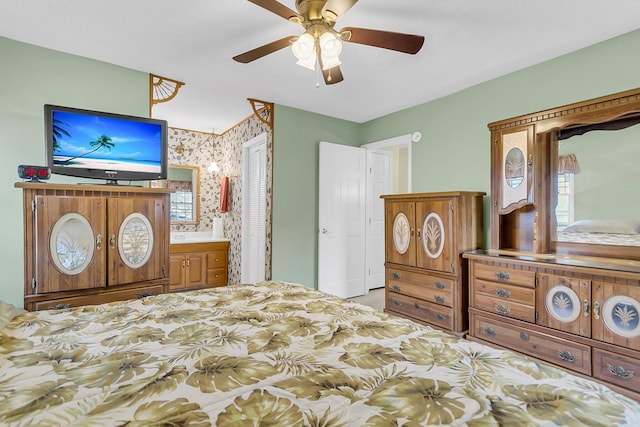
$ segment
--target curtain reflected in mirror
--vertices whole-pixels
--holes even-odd
[[[166,183],[167,187],[175,191],[170,196],[170,222],[182,224],[199,224],[199,203],[198,205],[200,187],[199,174],[199,167],[195,166],[170,165],[168,169],[168,174]]]

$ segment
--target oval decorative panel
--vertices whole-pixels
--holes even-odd
[[[575,321],[580,314],[581,308],[579,296],[572,289],[565,286],[558,285],[551,288],[547,293],[545,299],[545,306],[547,311],[551,317],[560,322],[567,323]]]
[[[620,336],[627,338],[634,338],[640,336],[640,302],[628,296],[622,295],[616,295],[606,299],[602,308],[602,312],[605,324],[611,331]]]
[[[426,217],[423,223],[422,236],[422,240],[425,253],[431,258],[434,259],[438,258],[442,253],[445,241],[445,231],[443,222],[440,216],[436,212],[431,212]]]
[[[76,275],[82,273],[92,261],[95,248],[93,233],[93,229],[87,219],[78,213],[67,213],[59,218],[53,226],[49,243],[51,259],[56,267],[65,274],[70,275]]]
[[[125,218],[119,230],[118,240],[120,257],[126,265],[132,268],[138,268],[144,265],[150,259],[153,249],[153,229],[148,219],[142,213],[132,213]]]
[[[410,228],[409,221],[407,217],[404,213],[400,212],[395,216],[393,224],[393,244],[394,248],[398,253],[402,254],[406,253],[409,247],[410,241]]]

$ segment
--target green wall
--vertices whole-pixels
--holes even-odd
[[[317,268],[318,176],[319,142],[323,141],[359,147],[363,143],[359,138],[360,125],[354,123],[279,105],[276,105],[274,115],[273,198],[272,243],[273,247],[272,268],[272,278],[296,282],[316,287]]]
[[[0,269],[2,276],[0,283],[0,300],[23,307],[23,245],[22,192],[13,185],[19,180],[17,176],[17,164],[45,165],[44,121],[43,105],[47,103],[143,116],[149,116],[148,74],[89,59],[41,48],[0,37],[0,81],[2,85],[0,100],[0,146],[2,150],[0,157],[0,198],[3,207],[0,211],[0,220],[3,228],[0,249]],[[51,182],[71,182],[56,176]]]
[[[363,144],[417,131],[423,132],[422,141],[413,145],[413,192],[424,192],[454,190],[484,191],[490,194],[490,153],[488,123],[625,90],[640,87],[640,57],[636,53],[640,44],[640,29],[619,37],[475,86],[446,97],[382,117],[360,125],[355,131],[350,125],[348,137],[359,141]],[[298,149],[296,156],[284,152],[296,144],[302,134],[295,109],[277,109],[274,154],[276,161],[274,191],[280,195],[274,205],[273,250],[274,278],[297,281],[317,287],[316,270],[317,184],[310,179],[296,182],[293,194],[284,190],[288,184],[283,180],[296,179],[290,170],[297,169],[317,175],[317,142],[322,134],[305,128],[308,142]],[[486,246],[489,242],[489,196],[485,200],[484,218]],[[302,194],[309,205],[300,208],[298,198]],[[307,122],[314,123],[313,118],[306,114]],[[428,85],[438,82],[424,82]],[[340,142],[337,134],[335,142]]]

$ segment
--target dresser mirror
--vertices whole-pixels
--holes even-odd
[[[491,248],[505,251],[541,254],[579,255],[640,261],[640,170],[637,165],[640,158],[640,88],[512,118],[489,124],[492,138],[492,189],[491,220]],[[523,155],[510,153],[513,148],[521,148]],[[519,169],[524,159],[525,171]],[[523,129],[527,129],[526,144]]]
[[[557,175],[556,189],[550,193],[555,207],[555,225],[551,237],[552,245],[559,252],[580,253],[636,259],[640,253],[640,174],[638,164],[640,157],[640,116],[628,115],[621,119],[615,118],[608,121],[579,126],[572,126],[556,133],[555,167],[551,171],[550,181]]]
[[[169,165],[166,186],[174,191],[170,197],[170,220],[171,224],[199,224],[199,207],[200,189],[199,166]]]

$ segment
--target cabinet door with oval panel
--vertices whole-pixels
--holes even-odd
[[[587,337],[591,337],[591,281],[576,278],[550,274],[540,273],[538,277],[537,304],[537,323],[546,326],[559,330]]]
[[[405,265],[416,266],[415,217],[415,202],[394,201],[386,204],[385,217],[385,222],[389,225],[387,228],[386,251],[386,261]]]
[[[453,251],[455,239],[452,218],[454,209],[455,199],[448,198],[416,202],[417,231],[418,243],[416,263],[417,267],[446,272],[453,273],[455,268]]]
[[[597,340],[630,348],[640,351],[640,287],[606,282],[593,281],[593,327],[592,337]]]
[[[35,201],[35,232],[38,244],[34,245],[34,259],[37,260],[33,285],[37,287],[37,293],[57,292],[78,289],[105,287],[104,273],[106,266],[105,240],[106,230],[106,199],[98,197],[76,197],[36,196]]]

